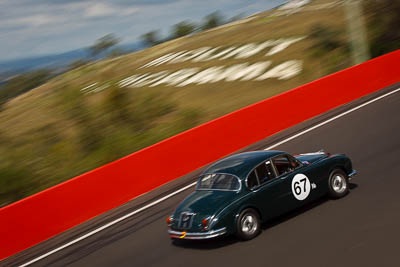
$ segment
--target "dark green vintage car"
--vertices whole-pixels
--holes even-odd
[[[259,234],[261,223],[310,202],[327,194],[334,198],[344,197],[349,191],[348,180],[353,177],[356,173],[349,158],[342,154],[332,155],[323,151],[292,156],[287,153],[279,151],[253,151],[234,155],[221,160],[212,165],[199,177],[196,190],[180,203],[173,214],[167,218],[168,231],[171,238],[189,239],[206,239],[228,234],[236,234],[240,239],[248,240],[253,238]]]

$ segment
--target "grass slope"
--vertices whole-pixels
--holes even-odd
[[[170,41],[148,49],[111,60],[105,60],[78,68],[55,78],[46,84],[8,102],[0,113],[0,206],[7,204],[49,187],[109,162],[212,119],[350,66],[345,43],[346,35],[344,20],[344,10],[341,5],[317,10],[322,4],[338,2],[334,0],[315,0],[298,13],[276,16],[280,10],[271,10],[257,14],[243,23],[231,25]],[[191,85],[184,87],[161,86],[137,88],[118,88],[115,83],[135,73],[155,72],[168,69],[173,70],[196,66],[202,68],[246,62],[258,62],[262,60],[271,60],[274,65],[294,59],[303,61],[303,70],[299,75],[289,80],[268,79],[261,81],[218,82],[213,84]],[[223,47],[297,36],[307,36],[307,38],[290,46],[285,50],[265,59],[255,56],[244,60],[236,59],[210,61],[196,64],[185,62],[136,70],[141,66],[160,56],[172,52],[195,49],[204,46]],[[327,48],[318,42],[319,35],[315,25],[320,25],[330,33],[335,32],[333,39],[340,45]],[[80,89],[95,82],[108,85],[108,89],[92,94],[83,94]],[[328,33],[323,38],[330,38]]]

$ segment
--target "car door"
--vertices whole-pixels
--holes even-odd
[[[282,195],[281,193],[282,183],[285,183],[285,180],[279,179],[275,170],[271,162],[271,160],[267,160],[256,167],[249,175],[247,179],[247,187],[252,191],[250,195],[249,203],[253,204],[260,210],[263,220],[266,220],[275,216],[280,213],[280,209],[278,204]]]
[[[273,158],[272,163],[277,173],[277,177],[281,182],[276,184],[280,192],[277,200],[278,202],[279,209],[278,213],[283,213],[305,204],[314,199],[315,197],[312,191],[315,185],[311,170],[289,154],[283,154]]]

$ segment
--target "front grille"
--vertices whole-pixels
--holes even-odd
[[[192,227],[193,219],[194,219],[195,213],[183,212],[182,211],[180,218],[178,226],[181,229],[188,229]]]

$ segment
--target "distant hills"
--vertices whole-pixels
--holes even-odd
[[[54,69],[57,72],[63,71],[69,64],[77,60],[84,59],[89,57],[89,53],[87,48],[82,48],[63,53],[33,57],[4,61],[0,61],[0,84],[11,77],[20,73],[37,69],[46,68]],[[144,49],[143,44],[139,43],[127,44],[122,44],[115,47],[120,49],[127,53]],[[99,56],[99,59],[104,58],[105,54]]]

